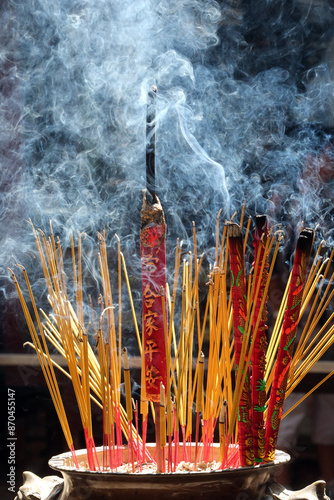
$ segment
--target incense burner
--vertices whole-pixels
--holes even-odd
[[[74,467],[71,453],[65,453],[51,458],[49,462],[50,467],[62,474],[64,479],[64,485],[63,490],[57,500],[87,499],[98,500],[106,499],[121,500],[138,500],[191,499],[195,500],[199,499],[254,500],[260,499],[264,496],[267,486],[274,482],[274,473],[280,465],[287,462],[290,458],[285,452],[277,451],[275,461],[251,467],[210,471],[193,472],[155,473],[150,472],[130,473],[95,471],[84,470],[87,459],[86,450],[81,450],[77,452],[79,470]],[[213,459],[219,461],[219,445],[215,445],[213,449]],[[124,461],[127,461],[127,449],[126,446],[123,450]],[[103,452],[102,448],[98,448],[97,452],[101,457]],[[154,453],[153,444],[150,452]]]

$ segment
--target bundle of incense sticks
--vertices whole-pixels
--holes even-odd
[[[22,270],[32,307],[28,307],[16,275],[11,270],[32,339],[29,345],[35,349],[67,443],[77,467],[75,450],[54,367],[71,379],[86,441],[88,466],[90,470],[117,471],[123,464],[122,446],[128,442],[128,458],[125,465],[128,472],[140,471],[145,463],[158,464],[158,471],[172,473],[185,461],[192,463],[193,471],[212,462],[216,427],[219,432],[220,460],[216,468],[238,467],[274,460],[277,437],[284,399],[298,384],[334,341],[334,312],[319,327],[319,322],[333,296],[332,277],[329,272],[334,253],[323,260],[325,242],[320,243],[312,263],[308,265],[313,239],[313,231],[304,228],[299,236],[293,265],[273,328],[269,331],[266,325],[266,311],[268,290],[281,239],[281,232],[273,233],[264,217],[257,218],[253,232],[254,259],[248,274],[245,265],[245,249],[251,237],[251,219],[243,231],[243,210],[240,223],[226,222],[220,232],[218,214],[215,263],[209,271],[204,312],[200,313],[198,306],[202,292],[199,277],[203,267],[203,256],[198,257],[195,223],[193,226],[193,251],[182,258],[182,247],[177,241],[171,291],[167,283],[149,297],[144,295],[143,299],[158,301],[153,312],[154,322],[146,322],[152,311],[148,302],[148,316],[143,323],[146,333],[141,337],[125,260],[118,240],[118,280],[110,282],[105,234],[98,234],[100,271],[103,291],[99,299],[100,317],[98,323],[93,302],[90,315],[83,304],[84,288],[82,267],[83,239],[79,234],[76,242],[72,237],[72,263],[75,298],[72,304],[68,292],[71,280],[66,274],[61,242],[54,237],[51,225],[49,238],[40,231],[33,229],[48,291],[51,314],[38,310],[26,270]],[[122,285],[124,281],[131,306],[133,323],[143,367],[141,405],[142,436],[139,432],[138,407],[131,394],[131,363],[122,334]],[[156,455],[152,457],[146,447],[146,428],[149,405],[159,427]],[[103,455],[98,458],[93,435],[92,404],[101,410],[103,417]],[[148,368],[158,350],[156,343],[159,348],[164,375],[151,377]],[[50,346],[66,359],[67,368],[62,368],[54,362],[50,353]],[[296,331],[301,317],[305,326],[296,341]],[[126,405],[122,406],[121,387],[124,380]],[[114,313],[114,296],[119,304],[118,318]],[[89,341],[89,330],[94,330],[95,342]],[[152,334],[159,323],[160,338]],[[164,235],[156,231],[157,241]],[[175,307],[181,309],[176,320]],[[147,398],[149,388],[154,397]],[[193,416],[197,424],[193,430]]]

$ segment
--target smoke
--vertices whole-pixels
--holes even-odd
[[[139,275],[138,240],[142,191],[145,187],[145,162],[147,93],[153,83],[158,86],[157,123],[157,191],[165,210],[168,226],[168,243],[171,256],[177,236],[186,242],[191,239],[192,221],[196,221],[199,249],[209,253],[214,244],[216,216],[222,208],[222,220],[231,216],[246,199],[247,215],[267,211],[274,223],[282,223],[295,233],[302,221],[311,226],[321,223],[320,237],[332,238],[332,211],[331,190],[333,183],[328,149],[326,166],[322,153],[332,140],[333,78],[331,46],[334,10],[329,2],[263,0],[259,1],[167,0],[56,0],[49,2],[38,0],[5,0],[0,7],[1,22],[6,28],[0,34],[1,149],[0,262],[2,283],[8,280],[7,266],[20,262],[33,271],[37,261],[28,219],[46,231],[51,218],[65,248],[69,245],[71,232],[85,232],[86,263],[97,283],[96,232],[105,229],[110,250],[116,249],[115,232],[120,236],[123,252],[131,258],[131,273]]]

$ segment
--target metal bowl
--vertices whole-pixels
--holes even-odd
[[[289,461],[289,455],[277,449],[275,461],[250,467],[209,471],[198,471],[167,473],[157,473],[147,472],[135,473],[85,470],[84,465],[87,461],[87,455],[86,450],[80,450],[76,452],[80,469],[74,467],[73,460],[70,452],[52,457],[49,462],[50,467],[64,475],[64,488],[59,500],[85,499],[96,500],[108,499],[119,500],[193,500],[202,499],[209,500],[213,499],[240,500],[258,500],[264,495],[267,485],[273,482],[274,473],[279,466]],[[219,462],[219,445],[215,445],[213,458]],[[97,452],[102,461],[103,448],[98,448]],[[123,448],[124,461],[127,462],[127,448]],[[151,453],[154,453],[154,446],[147,445]]]

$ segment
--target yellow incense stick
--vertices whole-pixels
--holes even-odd
[[[166,445],[166,425],[165,404],[165,388],[163,384],[161,382],[160,387],[160,445],[163,449]]]

